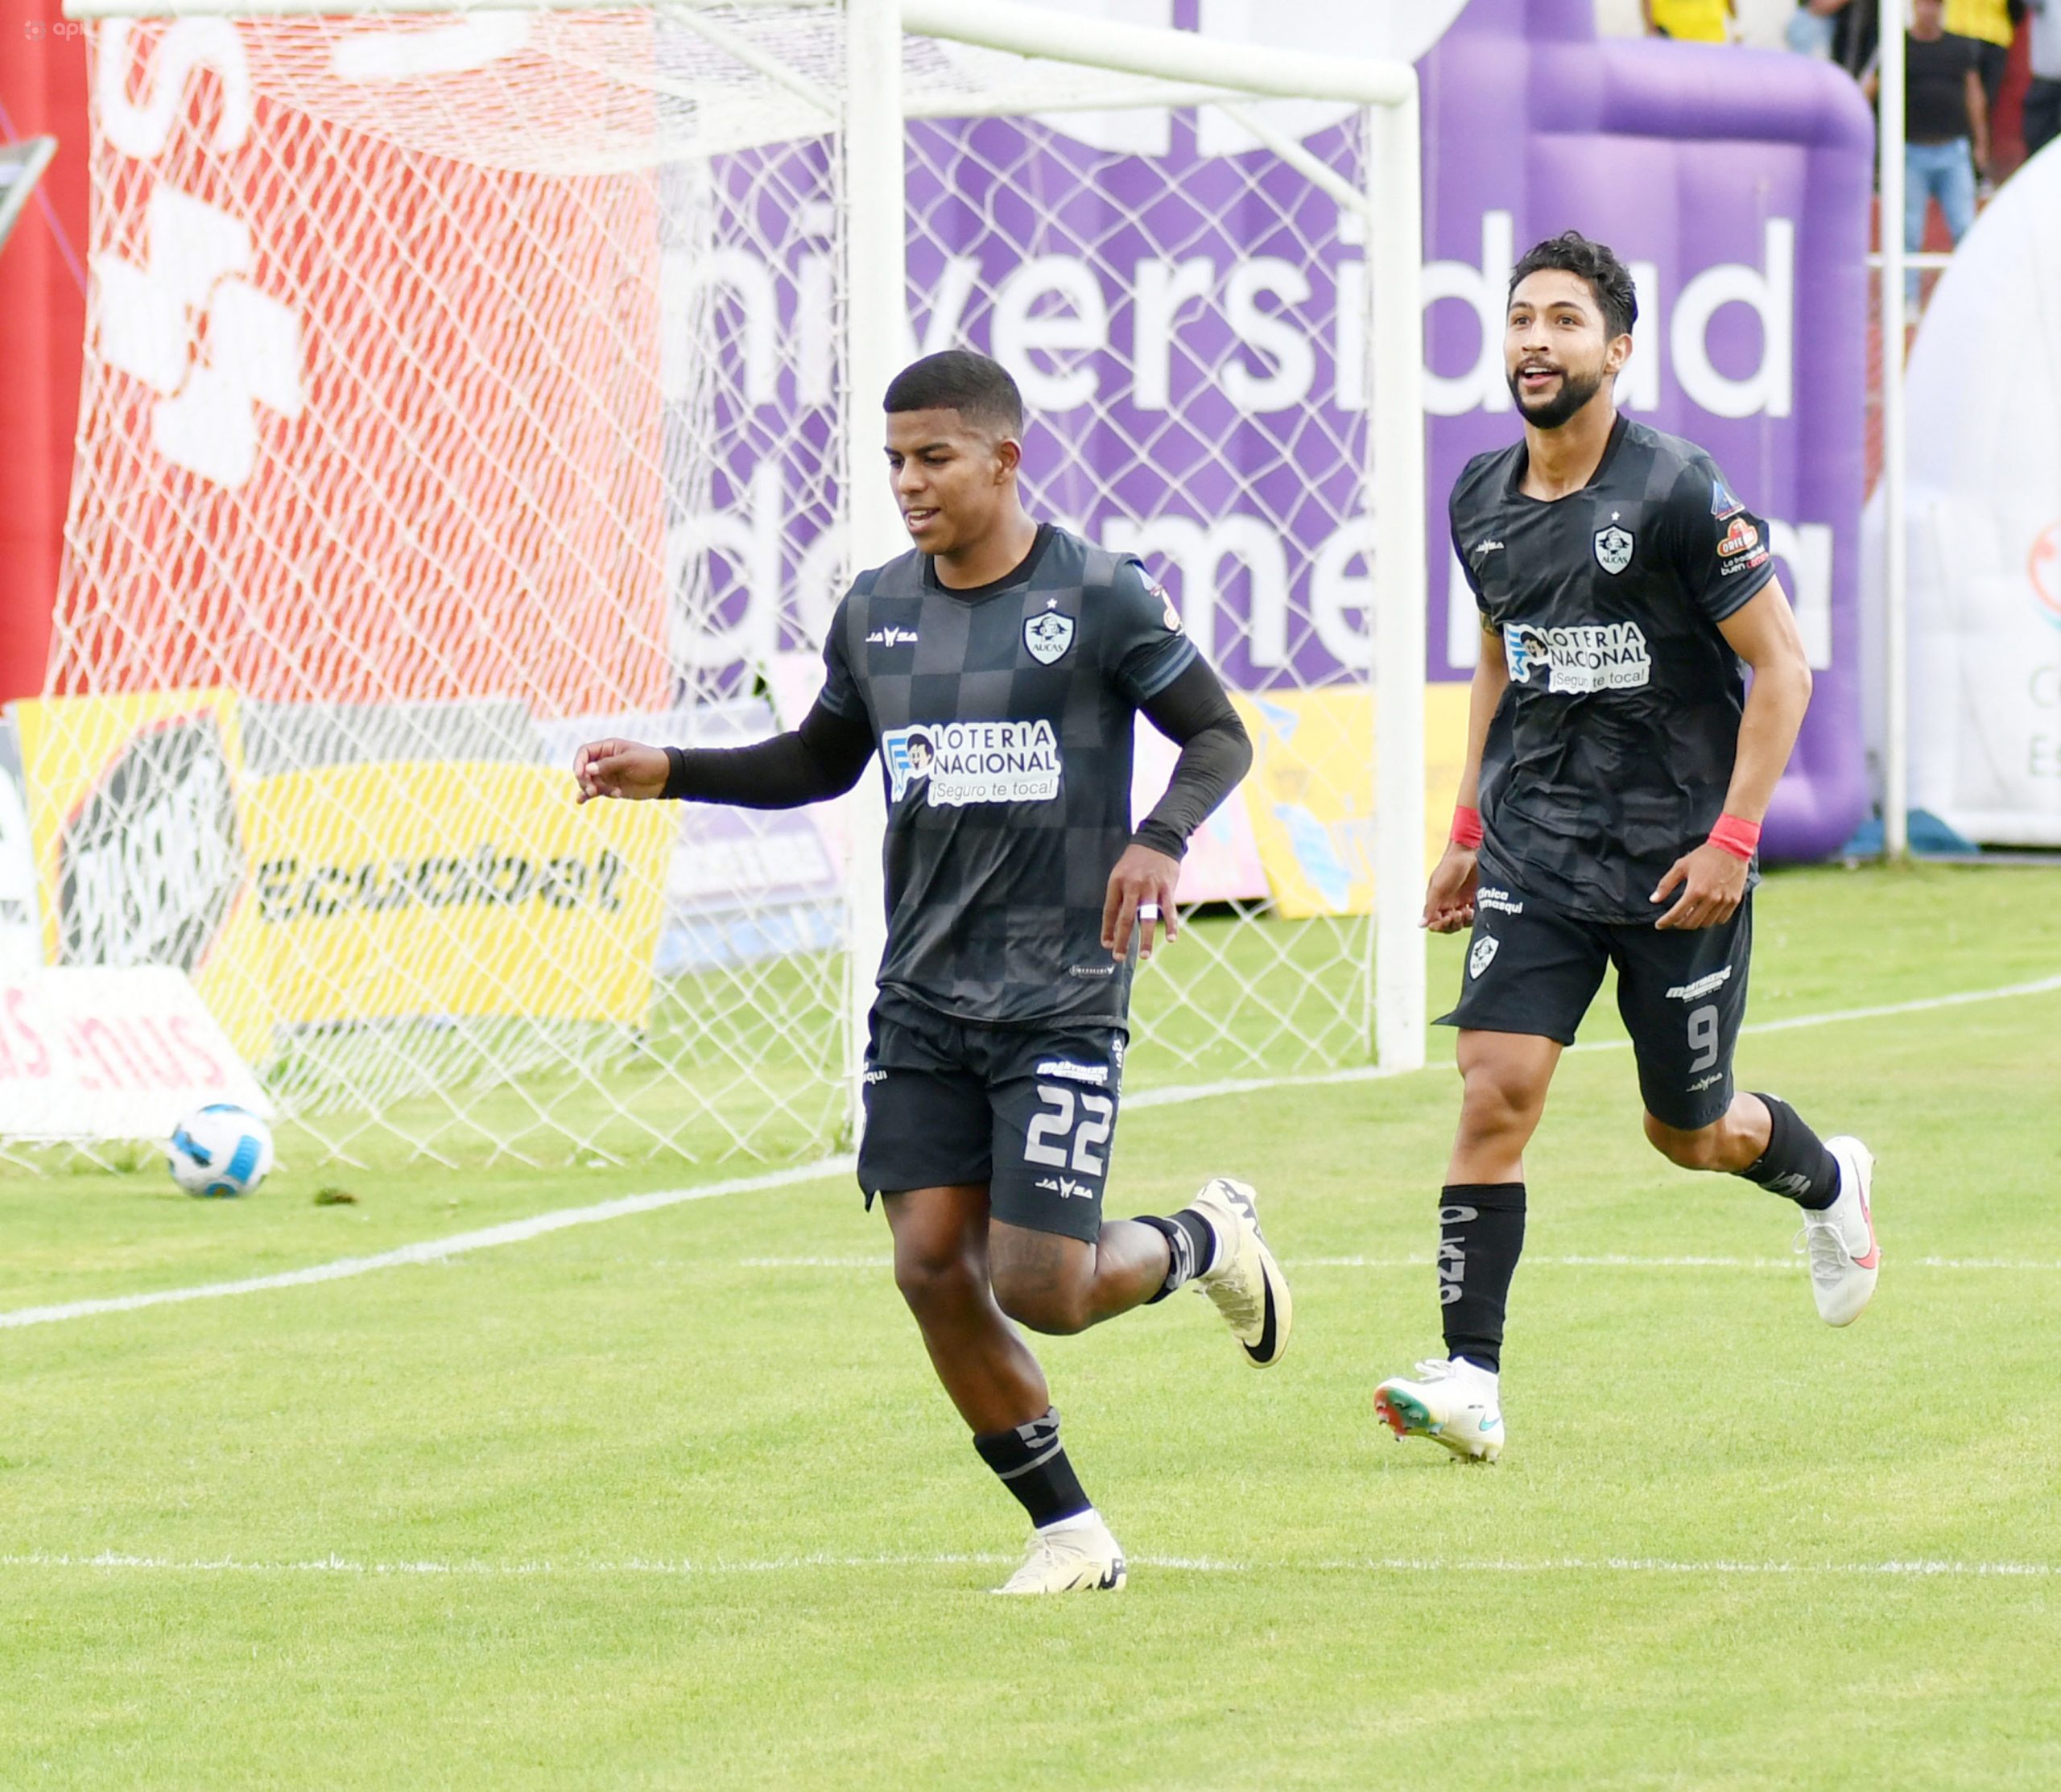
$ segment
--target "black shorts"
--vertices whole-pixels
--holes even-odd
[[[1751,936],[1751,894],[1724,925],[1691,931],[1660,930],[1649,923],[1617,924],[1578,919],[1555,911],[1518,889],[1485,886],[1477,893],[1474,925],[1459,1004],[1437,1023],[1460,1028],[1543,1036],[1571,1045],[1609,964],[1617,968],[1617,1005],[1634,1047],[1646,1111],[1677,1130],[1695,1130],[1715,1122],[1729,1108],[1733,1094],[1733,1055],[1746,1003]]]
[[[873,1010],[864,1088],[866,1122],[858,1159],[858,1179],[869,1208],[874,1194],[940,1186],[986,1183],[993,1220],[1092,1242],[1097,1238],[1119,1098],[1126,1030],[1107,1023],[1045,1022],[1008,1026],[954,1020],[885,990]]]

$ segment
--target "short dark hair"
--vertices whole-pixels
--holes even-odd
[[[900,371],[887,387],[883,408],[888,415],[936,408],[956,410],[966,421],[993,429],[1006,437],[1021,440],[1026,423],[1021,393],[1014,378],[1001,364],[985,355],[967,349],[949,349],[923,357]]]
[[[1588,283],[1603,314],[1608,333],[1613,337],[1630,333],[1638,317],[1636,291],[1629,270],[1608,246],[1592,240],[1572,229],[1538,243],[1519,260],[1512,272],[1508,294],[1513,297],[1518,285],[1532,274],[1545,270],[1567,271]]]

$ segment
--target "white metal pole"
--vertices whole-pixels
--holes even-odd
[[[1908,537],[1905,402],[1905,308],[1906,99],[1905,0],[1885,0],[1879,10],[1879,123],[1878,232],[1881,246],[1880,310],[1882,348],[1882,431],[1884,514],[1884,698],[1883,820],[1885,856],[1894,859],[1905,855],[1908,846]]]
[[[1371,375],[1367,442],[1376,542],[1373,570],[1377,838],[1374,961],[1375,1048],[1384,1069],[1416,1069],[1426,1062],[1426,945],[1419,923],[1424,877],[1423,684],[1426,660],[1425,438],[1422,393],[1422,211],[1419,108],[1415,81],[1402,103],[1371,108],[1367,114],[1369,295],[1367,364]]]
[[[841,477],[853,569],[865,569],[890,559],[907,545],[887,488],[882,451],[883,394],[897,367],[906,303],[906,182],[902,88],[902,14],[900,0],[848,0],[842,147],[842,259],[845,299],[845,380]],[[868,777],[851,799],[846,889],[848,933],[845,1047],[850,1130],[855,1144],[863,1125],[863,1064],[874,981],[886,938],[882,857],[885,815],[878,780]]]

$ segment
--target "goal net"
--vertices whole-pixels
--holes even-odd
[[[102,19],[93,31],[92,295],[80,446],[47,692],[17,719],[52,961],[184,968],[291,1123],[322,1153],[553,1160],[814,1157],[848,1139],[863,1008],[879,945],[878,788],[795,813],[572,802],[572,749],[601,734],[721,745],[792,726],[818,687],[821,633],[851,572],[902,547],[879,467],[880,390],[915,353],[970,345],[1010,366],[1034,415],[1025,459],[1032,511],[1143,557],[1236,693],[1259,755],[1246,787],[1198,840],[1183,875],[1188,929],[1138,982],[1133,1087],[1413,1063],[1422,1055],[1422,952],[1410,922],[1423,866],[1423,528],[1415,93],[1408,69],[1308,59],[985,0],[877,0],[432,13],[398,6]],[[1173,750],[1141,729],[1140,810],[1164,784]]]

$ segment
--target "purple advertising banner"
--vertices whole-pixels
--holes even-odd
[[[1849,78],[1827,64],[1783,52],[1596,38],[1591,0],[1471,0],[1423,59],[1430,679],[1467,679],[1481,631],[1448,544],[1444,498],[1467,458],[1514,440],[1519,427],[1501,369],[1501,321],[1510,266],[1531,242],[1571,227],[1609,242],[1635,270],[1642,312],[1619,402],[1632,415],[1704,447],[1770,531],[1818,679],[1812,710],[1764,836],[1773,857],[1821,857],[1846,840],[1865,807],[1857,627],[1871,118]],[[1378,529],[1365,511],[1364,237],[1360,217],[1208,109],[918,123],[911,127],[908,355],[965,344],[995,354],[1018,376],[1034,419],[1025,461],[1037,510],[1147,561],[1233,687],[1251,692],[1361,683],[1371,663],[1369,563]],[[729,171],[718,266],[762,268],[717,308],[716,340],[750,345],[754,307],[802,345],[785,370],[762,356],[757,390],[715,394],[676,439],[701,444],[696,503],[675,513],[679,564],[702,583],[688,632],[692,662],[719,669],[820,636],[832,551],[827,303],[828,206],[801,203],[825,168],[819,147],[737,159]],[[1274,119],[1357,184],[1361,130],[1347,109],[1282,101]],[[1306,0],[1285,31],[1373,49],[1367,0]],[[1169,0],[1167,24],[1262,31],[1245,10]],[[868,429],[872,395],[858,394],[853,427]]]

